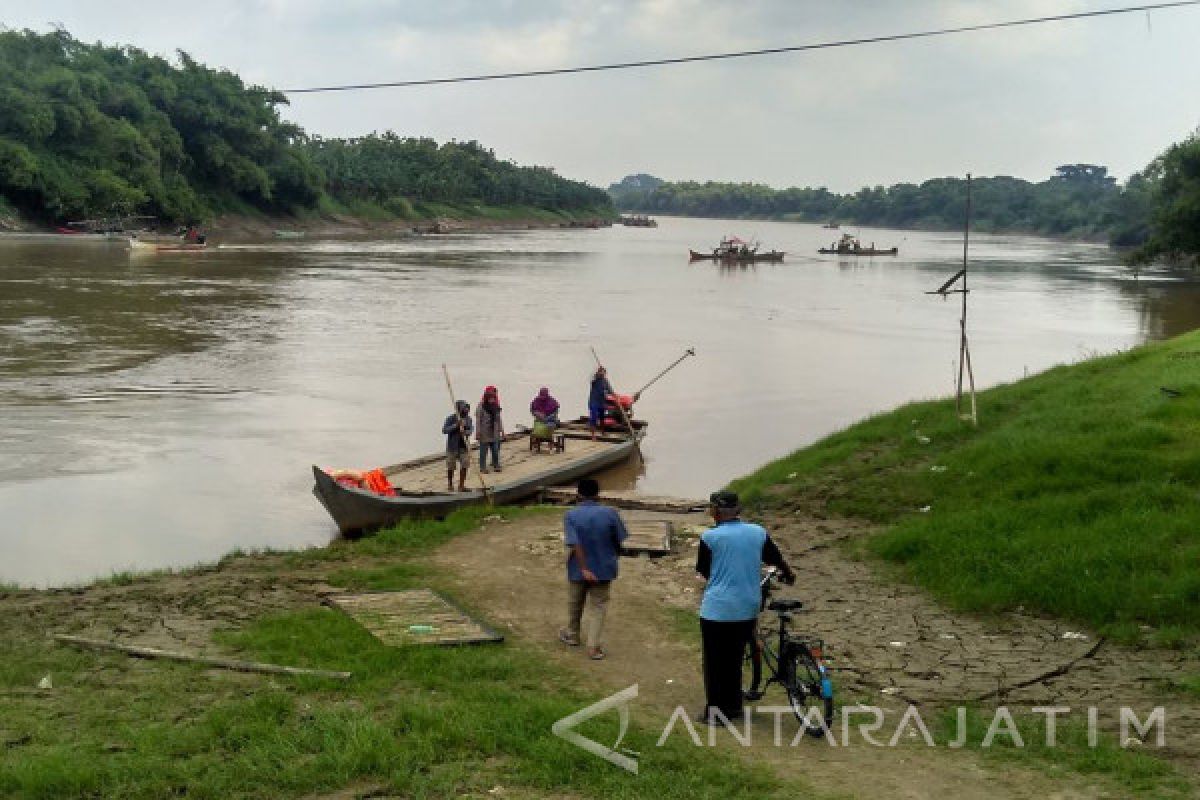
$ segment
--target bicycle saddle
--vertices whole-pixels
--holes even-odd
[[[768,609],[772,611],[788,612],[800,609],[803,605],[802,601],[796,600],[774,600],[769,603]]]

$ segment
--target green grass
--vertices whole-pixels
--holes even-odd
[[[1159,798],[1182,798],[1190,796],[1191,784],[1168,763],[1152,754],[1132,747],[1122,748],[1113,729],[1117,724],[1115,719],[1099,717],[1095,747],[1089,744],[1085,710],[1079,709],[1058,717],[1055,727],[1055,746],[1046,746],[1046,714],[1013,713],[1013,720],[1021,738],[1021,747],[1005,732],[1009,729],[1001,722],[989,747],[982,747],[988,728],[993,722],[995,710],[967,707],[964,727],[960,731],[956,712],[948,712],[930,721],[932,734],[938,746],[943,746],[965,733],[966,748],[982,754],[987,760],[1033,767],[1059,777],[1069,774],[1102,778],[1122,788],[1128,796],[1145,796]]]
[[[980,428],[958,421],[951,401],[917,403],[868,419],[733,483],[753,505],[781,510],[812,507],[878,522],[884,529],[868,543],[871,553],[903,567],[903,573],[957,609],[1000,611],[1019,607],[1081,621],[1124,639],[1137,638],[1141,624],[1162,630],[1158,644],[1182,647],[1200,631],[1200,351],[1200,333],[1050,371],[979,395]],[[1159,391],[1162,385],[1183,392],[1176,398]]]
[[[200,798],[295,798],[352,786],[376,787],[406,798],[485,796],[497,785],[514,796],[709,798],[786,798],[815,796],[808,788],[743,764],[734,754],[704,751],[701,758],[683,736],[655,748],[658,731],[634,725],[623,744],[641,753],[641,774],[634,777],[552,735],[552,722],[600,699],[562,669],[517,644],[456,648],[386,648],[346,615],[314,604],[310,607],[263,617],[214,636],[223,650],[248,659],[353,672],[352,681],[248,675],[70,649],[49,643],[27,616],[6,618],[0,627],[6,644],[0,677],[0,797],[158,798],[177,795]],[[293,554],[263,554],[226,558],[215,568],[256,572],[262,565],[280,582],[289,581],[289,566],[339,586],[390,589],[437,582],[438,576],[420,560],[432,548],[475,527],[493,513],[505,518],[541,512],[537,509],[471,509],[437,522],[410,522],[367,539]],[[582,732],[602,742],[616,740],[616,714],[588,722]],[[146,596],[153,594],[155,577],[128,575],[117,581]],[[45,675],[53,675],[54,689],[40,692],[31,688]]]

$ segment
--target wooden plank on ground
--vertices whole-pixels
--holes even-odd
[[[609,492],[602,492],[597,499],[600,503],[621,509],[654,511],[668,513],[688,513],[704,511],[707,506],[703,501],[669,497],[648,496],[629,493]],[[573,504],[577,499],[577,491],[573,487],[545,488],[540,494],[541,502],[556,505]]]
[[[628,555],[648,554],[652,555],[663,555],[671,553],[673,527],[671,522],[666,520],[636,520],[626,522],[626,527],[629,535],[622,547],[623,554]]]
[[[472,618],[445,598],[429,589],[416,590],[343,593],[326,596],[323,601],[349,615],[386,646],[398,646],[418,644],[454,645],[503,642],[503,636]]]

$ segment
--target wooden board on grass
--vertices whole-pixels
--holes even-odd
[[[503,636],[471,617],[440,595],[428,589],[381,591],[335,594],[324,597],[326,603],[346,613],[387,646],[400,646],[418,644],[451,645],[494,643],[503,641]]]
[[[647,554],[653,556],[669,554],[672,549],[672,539],[673,527],[671,522],[666,520],[632,520],[625,523],[629,535],[622,546],[623,553],[627,555]]]

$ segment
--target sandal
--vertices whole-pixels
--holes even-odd
[[[580,642],[578,638],[572,635],[565,629],[560,629],[558,637],[561,642],[569,646],[579,646]]]
[[[603,660],[606,656],[605,652],[601,648],[597,647],[589,649],[589,658],[592,660]]]

